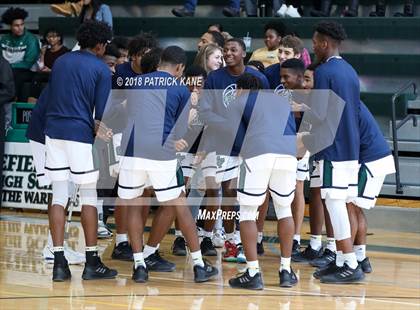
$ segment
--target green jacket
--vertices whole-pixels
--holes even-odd
[[[10,33],[2,36],[0,40],[0,46],[2,53],[3,57],[9,62],[12,68],[17,68],[30,69],[33,65],[39,58],[40,48],[38,39],[31,33],[25,29],[24,35],[20,36],[16,36]]]

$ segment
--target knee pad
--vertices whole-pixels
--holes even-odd
[[[292,217],[291,205],[281,205],[274,201],[273,202],[275,211],[277,219],[278,220],[280,220],[284,218]]]
[[[94,183],[84,184],[80,185],[80,199],[81,205],[86,205],[95,206],[96,208],[97,200],[96,182]]]
[[[349,216],[348,215],[345,200],[331,199],[326,198],[325,201],[328,212],[330,217],[334,232],[334,238],[338,241],[351,238],[351,232]]]
[[[53,181],[52,184],[52,190],[53,194],[52,201],[52,205],[59,205],[65,207],[66,207],[69,196],[68,189],[68,182],[66,181]]]
[[[239,222],[246,221],[256,221],[258,209],[258,206],[247,206],[241,205],[240,208],[240,217]]]

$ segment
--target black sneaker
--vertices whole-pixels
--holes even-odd
[[[330,263],[335,261],[336,257],[336,253],[328,249],[325,249],[321,257],[317,258],[314,259],[309,262],[310,265],[315,267],[322,268],[326,266]]]
[[[320,279],[320,277],[328,274],[336,272],[340,267],[337,266],[334,260],[333,262],[331,262],[327,265],[322,268],[317,269],[313,274],[314,278],[319,279]]]
[[[292,259],[293,261],[294,257],[299,257],[300,255],[300,245],[298,241],[297,240],[293,240],[292,253]]]
[[[291,272],[289,272],[286,270],[279,271],[280,285],[280,287],[287,287],[289,288],[297,284],[298,280],[293,270],[291,268]]]
[[[137,283],[145,283],[148,279],[148,272],[146,268],[144,266],[140,265],[136,268],[133,267],[133,272],[132,279]]]
[[[86,264],[82,274],[82,279],[85,280],[108,279],[114,279],[118,274],[117,270],[111,269],[106,266],[99,260],[99,261],[98,265],[94,266]]]
[[[361,267],[358,263],[358,266],[354,269],[350,268],[346,263],[342,266],[344,267],[339,268],[336,272],[324,275],[320,278],[321,283],[334,283],[338,284],[353,283],[358,282],[364,279],[365,276]]]
[[[252,277],[249,274],[248,269],[243,273],[234,278],[230,279],[229,282],[230,287],[235,288],[239,288],[255,290],[263,290],[264,286],[262,279],[261,273],[259,272]]]
[[[231,7],[225,7],[222,12],[224,16],[229,17],[239,17],[240,15],[240,11],[235,9]]]
[[[210,264],[207,260],[203,260],[204,262],[204,267],[198,266],[200,265],[195,265],[193,269],[194,273],[194,280],[196,283],[200,283],[208,281],[210,278],[218,274],[218,269]]]
[[[148,271],[165,272],[171,272],[175,270],[175,264],[166,260],[161,257],[158,250],[156,250],[155,253],[146,258],[145,257],[145,261]]]
[[[312,249],[310,245],[310,244],[306,247],[307,248],[294,256],[292,254],[292,261],[295,262],[305,262],[305,263],[315,259],[321,257],[323,252],[322,247],[317,251]]]
[[[172,9],[171,13],[177,17],[193,17],[195,12],[189,11],[184,7],[180,8],[176,8]]]
[[[261,243],[257,243],[257,254],[260,255],[264,255],[265,250],[264,249],[263,241],[259,242]]]
[[[55,282],[61,282],[72,279],[71,278],[71,274],[67,261],[64,261],[66,262],[62,264],[54,263],[53,269],[53,273],[52,280]]]
[[[203,256],[217,256],[217,252],[212,242],[211,238],[207,237],[204,237],[200,245],[200,248]]]
[[[186,256],[187,251],[186,250],[186,245],[185,240],[183,237],[179,236],[174,241],[172,247],[172,254],[176,256]]]
[[[117,245],[119,246],[114,246],[114,248],[112,254],[112,259],[126,261],[133,261],[133,254],[132,249],[129,243],[126,241],[127,242],[122,242]]]
[[[367,257],[362,261],[357,263],[361,266],[363,272],[366,273],[370,273],[372,272],[372,268],[368,257]]]

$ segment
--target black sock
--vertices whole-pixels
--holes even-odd
[[[54,264],[65,265],[67,264],[67,261],[64,255],[64,250],[62,251],[55,251],[54,254]]]
[[[100,259],[98,253],[98,251],[86,251],[86,263],[89,265],[96,266],[100,263]]]

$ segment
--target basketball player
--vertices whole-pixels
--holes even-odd
[[[64,252],[63,246],[64,238],[64,207],[68,201],[67,182],[71,180],[80,187],[80,195],[82,206],[81,219],[85,237],[86,247],[86,263],[82,275],[83,280],[104,279],[111,279],[116,277],[117,271],[109,268],[102,263],[98,254],[97,237],[96,182],[98,178],[98,172],[93,165],[92,148],[96,131],[103,140],[109,138],[103,131],[99,124],[111,87],[111,78],[108,67],[99,57],[103,56],[107,44],[112,37],[112,31],[105,23],[94,21],[87,21],[81,25],[77,33],[77,39],[82,50],[66,54],[59,58],[54,65],[51,75],[47,100],[49,104],[46,112],[47,118],[45,130],[46,138],[46,163],[45,167],[47,176],[53,183],[53,199],[52,206],[49,210],[49,219],[54,248],[54,258],[53,281],[64,281],[72,278]]]

